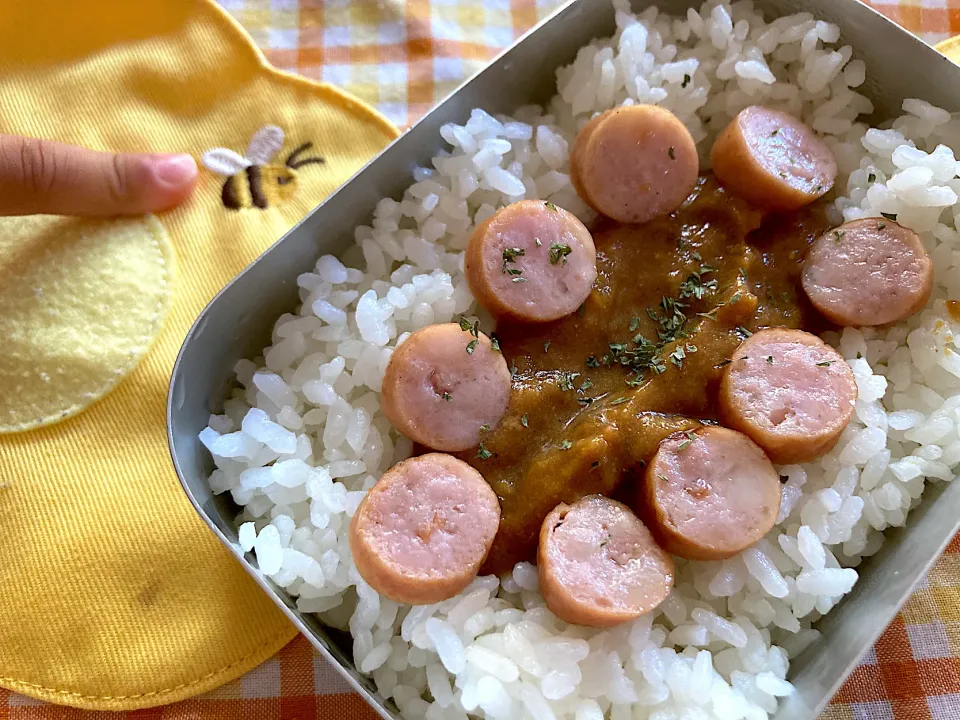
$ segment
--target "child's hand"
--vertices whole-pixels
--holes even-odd
[[[197,179],[197,165],[191,156],[184,154],[164,154],[104,153],[55,142],[0,134],[0,215],[52,214],[94,216],[135,215],[167,209],[181,203],[191,194]]]

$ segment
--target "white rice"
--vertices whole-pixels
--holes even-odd
[[[465,126],[447,125],[440,132],[449,149],[433,158],[433,167],[418,169],[401,202],[384,198],[341,261],[327,255],[298,280],[303,307],[279,319],[263,358],[237,363],[238,390],[200,436],[217,461],[210,485],[243,506],[239,533],[242,549],[255,552],[261,570],[298,600],[297,607],[353,634],[355,663],[409,720],[463,720],[468,715],[498,720],[765,719],[793,689],[786,680],[788,661],[820,635],[812,626],[853,587],[861,558],[877,551],[887,527],[902,525],[929,481],[951,480],[960,459],[960,361],[944,299],[960,296],[960,179],[952,150],[960,139],[960,121],[920,100],[908,100],[889,130],[870,129],[856,119],[874,107],[857,89],[865,80],[865,67],[839,39],[839,29],[804,13],[765,23],[748,2],[710,2],[683,18],[664,17],[652,8],[635,17],[617,0],[617,35],[582,48],[573,64],[557,71],[559,93],[546,111],[531,106],[499,119],[475,109]],[[391,352],[412,330],[478,311],[463,278],[462,257],[470,230],[500,207],[525,197],[546,199],[592,219],[568,182],[568,150],[577,130],[596,112],[629,103],[656,103],[677,113],[699,141],[704,162],[714,135],[746,105],[761,103],[797,114],[827,138],[840,164],[836,219],[896,213],[898,221],[920,232],[937,268],[933,298],[925,311],[892,329],[847,330],[826,337],[850,363],[860,388],[855,417],[832,452],[814,464],[786,466],[780,522],[762,542],[730,561],[679,563],[676,589],[654,614],[606,632],[568,625],[549,613],[539,592],[536,569],[523,562],[505,577],[479,577],[459,596],[436,605],[410,608],[381,597],[357,576],[345,531],[364,493],[389,466],[409,453],[411,444],[392,429],[378,408],[382,376]]]

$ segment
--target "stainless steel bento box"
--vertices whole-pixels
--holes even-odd
[[[416,166],[426,164],[441,146],[439,127],[448,122],[465,123],[471,108],[481,107],[492,113],[508,113],[525,104],[545,102],[555,91],[554,68],[572,61],[579,47],[596,37],[609,36],[614,32],[614,16],[609,0],[572,0],[515,44],[403,135],[225,287],[201,314],[186,339],[173,372],[168,402],[168,434],[173,460],[186,494],[212,530],[314,645],[385,719],[400,718],[352,664],[349,642],[326,630],[314,617],[298,612],[293,598],[260,573],[253,557],[241,551],[233,521],[238,511],[227,494],[214,497],[206,481],[213,463],[198,437],[212,411],[219,409],[230,388],[232,368],[238,359],[255,356],[269,343],[272,326],[281,313],[292,310],[298,301],[296,276],[311,269],[320,254],[342,251],[352,240],[354,227],[371,221],[375,204],[382,197],[400,198]],[[930,485],[905,528],[889,532],[883,550],[860,566],[861,579],[851,594],[817,625],[824,636],[792,663],[790,677],[798,691],[781,705],[776,720],[813,719],[893,617],[914,586],[960,527],[960,483]],[[863,91],[875,101],[878,120],[898,114],[903,97],[919,97],[952,111],[960,110],[960,68],[881,15],[855,0],[758,0],[756,5],[771,17],[806,10],[841,27],[844,39],[868,65],[868,82]],[[688,0],[656,0],[663,10],[679,14],[699,2]],[[634,8],[643,9],[654,0],[633,0]]]

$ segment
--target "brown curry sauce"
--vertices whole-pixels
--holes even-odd
[[[660,441],[671,433],[693,429],[714,419],[716,388],[725,361],[750,331],[769,326],[798,327],[818,332],[826,328],[802,292],[799,280],[802,257],[811,243],[828,228],[822,202],[790,215],[768,217],[723,191],[712,176],[704,176],[678,212],[643,225],[620,225],[604,219],[594,229],[598,275],[592,293],[577,313],[544,325],[499,324],[496,334],[514,380],[508,412],[479,448],[459,454],[481,472],[500,498],[502,513],[500,529],[482,572],[499,574],[510,570],[516,562],[534,558],[541,521],[556,505],[596,493],[630,495],[630,481],[655,452]]]

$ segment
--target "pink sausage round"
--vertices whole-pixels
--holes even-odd
[[[780,507],[781,486],[777,472],[763,451],[745,435],[722,427],[704,426],[695,432],[674,434],[663,440],[647,468],[643,492],[643,516],[660,545],[672,554],[695,560],[718,560],[732,557],[760,540],[774,526]]]
[[[477,227],[471,237],[465,255],[465,273],[470,288],[482,306],[495,316],[525,322],[543,322],[556,320],[575,311],[589,295],[596,276],[596,252],[591,233],[573,214],[551,203],[537,200],[523,200],[503,208]]]
[[[690,133],[680,120],[668,110],[652,105],[635,105],[611,109],[591,120],[578,135],[571,153],[571,180],[582,199],[596,211],[622,223],[643,223],[676,210],[693,191],[699,172],[699,161],[696,145]]]
[[[673,586],[674,568],[672,560],[655,542],[649,531],[627,506],[599,495],[585,497],[572,505],[560,504],[547,516],[541,527],[538,551],[538,567],[541,591],[549,609],[560,618],[571,623],[601,628],[632,620],[652,610],[666,598]]]
[[[882,218],[867,218],[846,223],[822,235],[811,247],[804,261],[801,278],[803,287],[812,304],[833,323],[845,326],[871,326],[899,322],[921,310],[930,298],[934,279],[934,267],[917,233],[893,221]]]
[[[833,186],[838,170],[835,158],[826,144],[811,129],[789,114],[760,106],[751,106],[740,112],[716,140],[711,152],[712,170],[726,189],[760,207],[783,211],[799,208],[826,194]]]
[[[362,500],[350,524],[350,547],[359,573],[370,586],[395,602],[414,604],[431,604],[454,596],[463,590],[475,577],[491,546],[499,526],[500,508],[496,495],[480,474],[469,465],[449,455],[432,453],[403,461],[386,472]]]
[[[857,396],[857,387],[852,370],[838,353],[816,336],[799,330],[777,328],[759,331],[745,341],[734,353],[721,378],[718,400],[720,417],[724,424],[747,435],[764,450],[773,462],[782,464],[808,462],[820,457],[833,448],[852,416]]]
[[[600,113],[592,117],[584,127],[580,130],[570,151],[569,175],[571,183],[580,198],[596,210],[593,201],[589,200],[587,190],[581,182],[578,169],[583,160],[586,149],[595,130],[608,117],[608,113]]]
[[[498,424],[507,409],[511,385],[511,375],[502,354],[493,348],[488,337],[480,332],[476,337],[453,322],[425,327],[413,333],[394,351],[386,368],[382,387],[381,404],[384,413],[397,430],[415,442],[437,450],[462,451],[478,445],[485,434]]]

